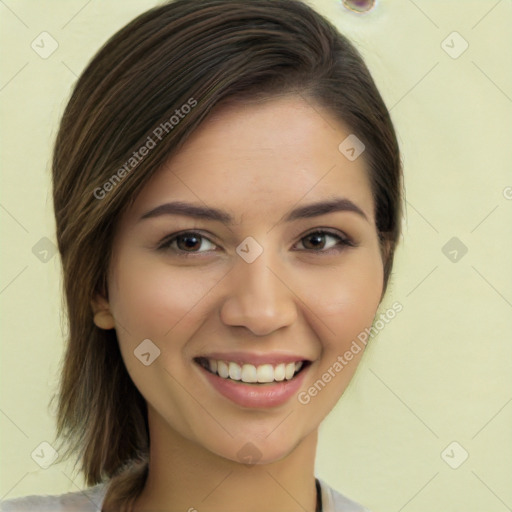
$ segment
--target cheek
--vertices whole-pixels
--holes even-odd
[[[113,292],[110,297],[112,309],[117,320],[134,338],[141,340],[145,338],[162,339],[179,324],[193,314],[195,308],[207,294],[209,290],[213,285],[208,278],[202,279],[198,274],[197,269],[167,265],[161,259],[153,260],[142,254],[138,255],[127,251],[117,263]]]
[[[306,303],[312,314],[312,320],[316,318],[315,323],[322,334],[322,342],[324,350],[342,350],[347,346],[366,328],[371,325],[379,305],[382,290],[383,274],[382,261],[376,252],[372,250],[365,251],[359,250],[347,257],[341,265],[334,267],[322,269],[321,273],[304,278],[302,285],[304,296],[307,297]]]
[[[309,275],[308,282],[302,282],[303,290],[317,290],[316,294],[305,294],[308,298],[308,321],[313,327],[320,340],[321,352],[310,381],[306,384],[297,397],[300,404],[308,406],[312,417],[323,419],[335,405],[346,389],[354,375],[366,347],[365,343],[360,340],[364,338],[366,328],[371,326],[380,302],[383,273],[382,262],[375,252],[358,250],[353,257],[344,259],[342,264],[335,268],[323,269],[321,277],[318,273],[313,281]]]

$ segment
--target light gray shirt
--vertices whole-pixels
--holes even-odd
[[[100,483],[83,491],[71,492],[59,495],[34,495],[8,500],[0,501],[0,512],[101,512],[101,508],[103,503],[108,483]],[[369,512],[369,510],[344,496],[333,489],[320,479],[323,512]]]

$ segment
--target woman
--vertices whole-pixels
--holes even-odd
[[[31,497],[3,502],[1,511],[30,509],[126,511],[366,511],[313,476],[318,427],[344,392],[365,350],[359,335],[371,326],[388,282],[400,229],[401,207],[401,167],[398,145],[389,114],[366,66],[353,46],[329,22],[298,0],[179,0],[146,12],[118,32],[100,50],[78,80],[61,122],[53,159],[53,198],[69,319],[69,335],[58,398],[58,436],[67,447],[65,458],[76,453],[90,490],[56,497]]]

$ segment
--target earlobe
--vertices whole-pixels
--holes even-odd
[[[104,297],[98,295],[91,301],[91,305],[94,316],[93,320],[96,326],[102,329],[107,330],[115,328],[115,320],[110,310],[109,303]]]

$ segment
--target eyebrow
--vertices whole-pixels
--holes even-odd
[[[233,218],[228,212],[215,208],[178,201],[163,204],[143,214],[140,218],[138,222],[146,219],[158,217],[164,215],[181,215],[204,220],[217,221],[227,224],[233,224]],[[350,200],[345,198],[337,197],[326,201],[318,202],[296,208],[287,214],[281,222],[291,222],[300,219],[311,218],[335,212],[351,212],[355,213],[368,221],[367,217],[363,210]]]

